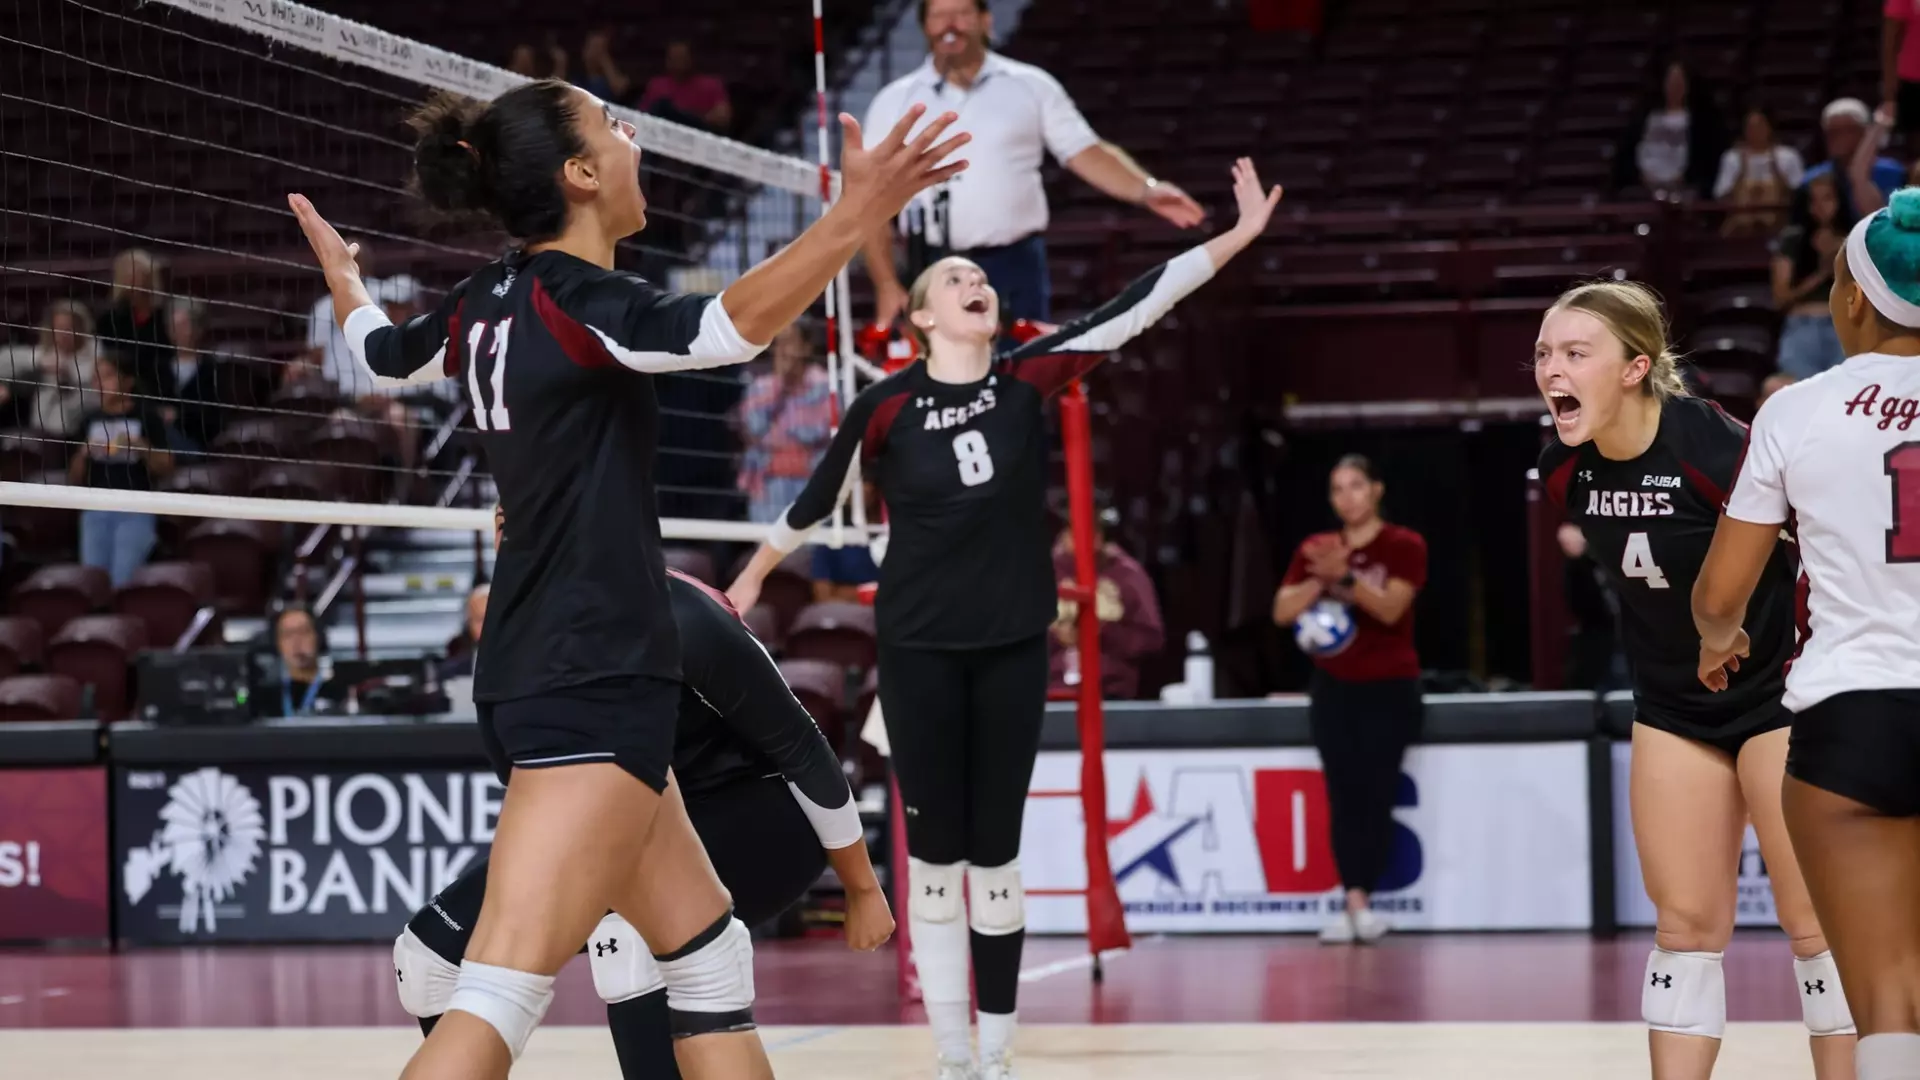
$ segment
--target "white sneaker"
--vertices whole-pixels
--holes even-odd
[[[1337,911],[1319,933],[1319,941],[1323,944],[1351,944],[1355,939],[1356,927],[1348,912],[1344,910]]]
[[[979,1080],[979,1073],[970,1061],[952,1061],[944,1059],[939,1059],[936,1080]]]
[[[1376,943],[1388,933],[1390,928],[1386,920],[1369,908],[1363,908],[1356,913],[1351,913],[1351,920],[1354,930],[1354,934],[1360,943],[1367,944]]]
[[[977,1073],[978,1080],[1017,1080],[1017,1076],[1011,1065],[1010,1054],[992,1054],[983,1058]]]

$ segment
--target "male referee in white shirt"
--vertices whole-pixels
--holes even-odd
[[[1098,138],[1058,81],[1041,69],[988,51],[992,22],[987,0],[920,0],[920,15],[931,54],[925,64],[880,90],[866,114],[864,131],[888,131],[914,104],[926,104],[928,117],[950,110],[960,114],[953,130],[971,133],[968,171],[910,203],[901,223],[924,222],[928,262],[948,253],[964,255],[982,267],[998,294],[1004,319],[1050,320],[1050,288],[1043,235],[1050,217],[1039,170],[1046,151],[1085,181],[1120,201],[1144,206],[1182,229],[1202,223],[1202,207],[1175,185],[1154,179],[1122,150]],[[865,245],[865,261],[877,294],[876,323],[889,326],[905,307],[908,296],[893,263],[893,233],[883,228]]]

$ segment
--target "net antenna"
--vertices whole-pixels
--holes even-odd
[[[223,424],[210,423],[174,448],[179,482],[135,492],[66,486],[66,467],[90,433],[48,422],[0,435],[0,504],[78,509],[135,509],[172,517],[242,518],[387,527],[492,528],[484,512],[462,516],[447,504],[490,501],[491,489],[476,448],[461,438],[468,405],[453,383],[439,384],[439,401],[367,407],[371,391],[340,385],[321,397],[291,395],[288,383],[322,374],[300,351],[310,301],[326,291],[281,196],[304,190],[348,237],[371,241],[383,276],[405,280],[422,309],[499,249],[497,238],[419,228],[403,220],[412,143],[397,122],[432,89],[488,100],[530,79],[495,66],[287,0],[23,0],[20,16],[0,26],[0,60],[14,72],[0,92],[0,348],[0,385],[86,405],[93,349],[139,352],[144,342],[90,322],[67,335],[86,341],[86,359],[39,352],[60,304],[106,312],[126,294],[152,301],[166,319],[173,304],[189,302],[205,314],[201,369],[219,368]],[[643,151],[652,227],[622,247],[622,261],[674,289],[711,292],[796,234],[831,202],[839,179],[824,155],[818,165],[617,105]],[[662,535],[679,540],[760,540],[767,528],[743,524],[729,416],[741,390],[738,371],[662,375]],[[845,273],[826,297],[833,334],[826,349],[834,394],[854,392]],[[384,451],[361,460],[316,449],[327,434],[350,442],[371,430]],[[136,382],[135,398],[157,410],[194,411],[189,395]],[[105,268],[152,251],[149,277],[105,285]],[[829,543],[866,543],[864,506],[856,499],[850,528],[838,512]],[[816,76],[824,121],[824,60],[816,6]],[[669,461],[688,479],[666,480]],[[410,496],[424,508],[386,502]],[[312,319],[323,340],[332,326]]]

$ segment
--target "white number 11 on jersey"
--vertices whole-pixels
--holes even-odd
[[[469,332],[467,346],[467,380],[473,403],[476,427],[480,430],[510,431],[510,416],[504,400],[504,385],[510,332],[513,320],[511,316],[500,321],[494,328],[489,352],[494,360],[489,381],[492,397],[491,409],[482,398],[479,361],[483,354],[481,344],[489,328],[484,322],[474,324]]]
[[[1662,570],[1654,563],[1647,532],[1633,532],[1628,535],[1623,555],[1621,570],[1624,577],[1644,579],[1648,587],[1654,589],[1665,589],[1671,586]]]

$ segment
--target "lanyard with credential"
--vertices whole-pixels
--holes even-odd
[[[311,714],[322,680],[316,677],[308,686],[299,711],[295,712],[292,700],[291,681],[283,670],[282,677],[282,698],[283,702],[282,715],[287,716],[307,715]]]

